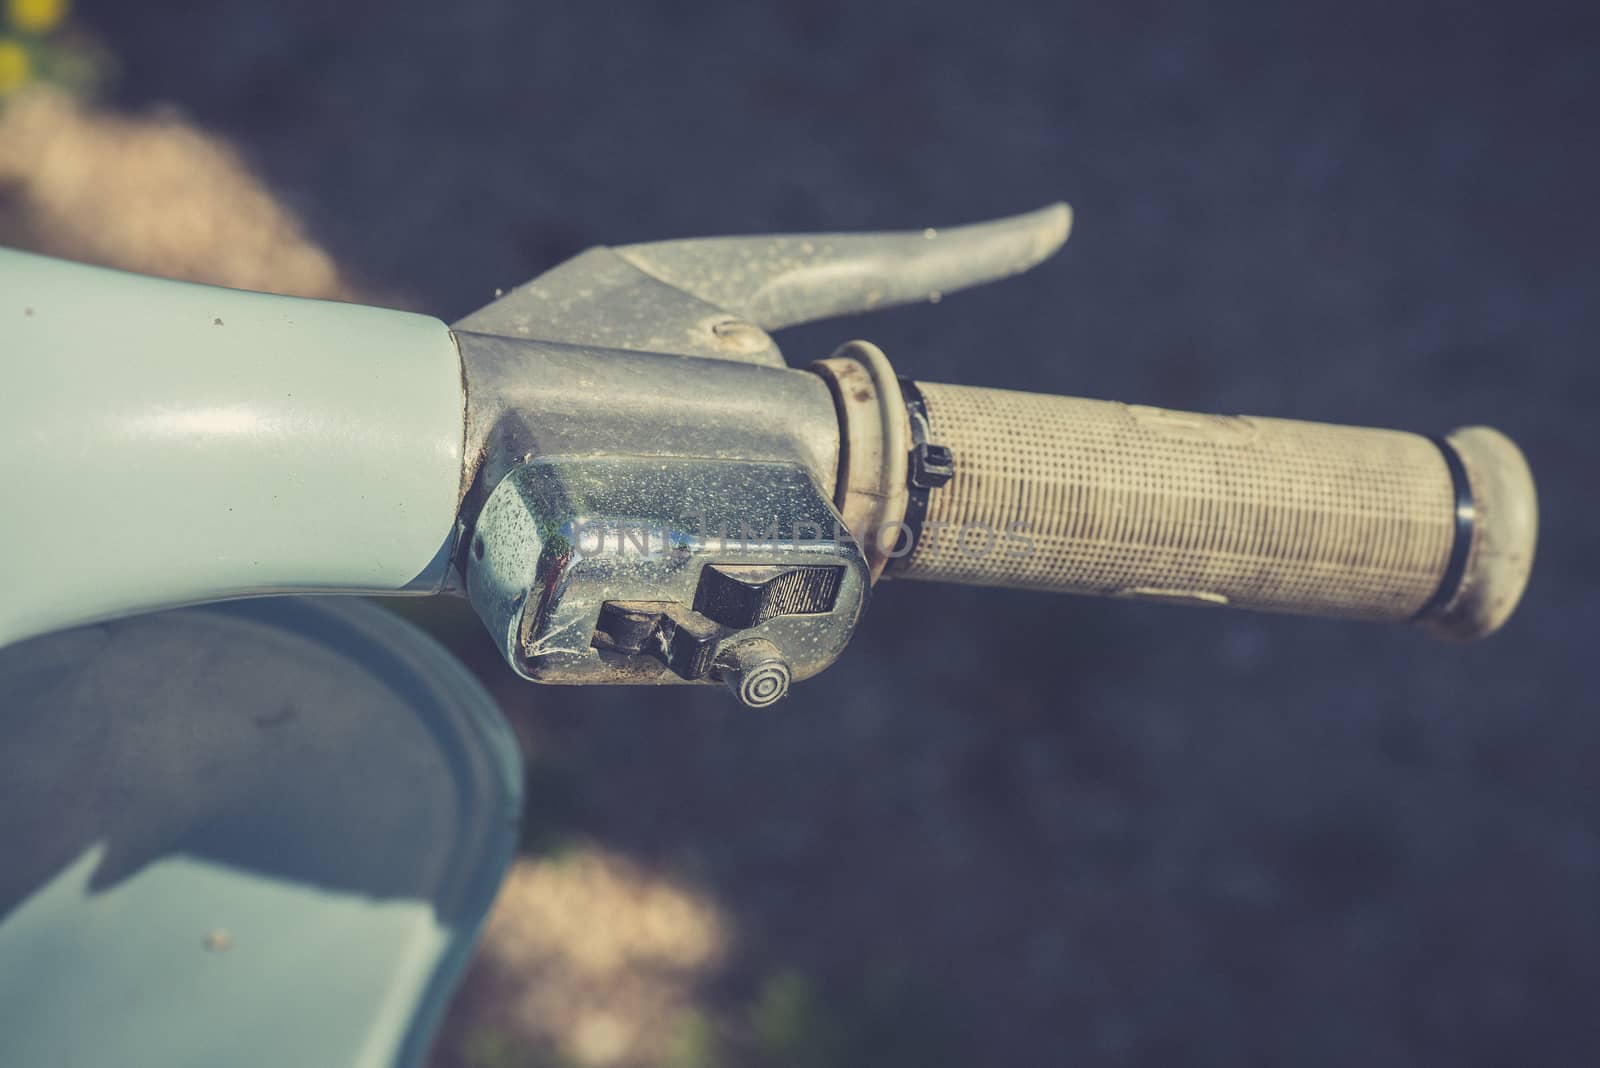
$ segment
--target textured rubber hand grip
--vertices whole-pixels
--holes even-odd
[[[1193,414],[1110,402],[918,382],[926,423],[922,438],[952,452],[954,478],[926,492],[926,514],[910,551],[891,572],[897,577],[1220,605],[1378,621],[1433,620],[1435,629],[1456,637],[1476,637],[1491,631],[1512,612],[1531,565],[1535,515],[1532,480],[1514,445],[1496,432],[1474,427],[1443,442],[1404,432],[1261,418]],[[1492,484],[1506,503],[1474,498]],[[1473,448],[1459,451],[1452,443],[1464,434]]]

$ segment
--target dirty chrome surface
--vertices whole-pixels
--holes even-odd
[[[685,457],[799,464],[831,496],[838,466],[839,434],[833,399],[823,379],[804,371],[674,355],[631,352],[457,332],[467,388],[466,486],[487,493],[515,466],[543,456]]]
[[[800,465],[703,459],[581,458],[541,458],[517,467],[497,484],[480,513],[466,556],[467,595],[512,667],[529,680],[568,683],[657,683],[726,681],[743,697],[752,671],[783,674],[779,698],[790,679],[804,679],[829,666],[845,647],[865,604],[870,583],[865,561],[830,503]],[[707,565],[769,579],[791,574],[823,576],[826,584],[817,598],[769,598],[745,619],[708,594]],[[770,688],[757,688],[747,703],[769,703]],[[697,651],[680,657],[674,650],[691,639]]]
[[[945,230],[708,238],[590,249],[454,324],[466,391],[464,466],[453,591],[466,593],[514,671],[534,681],[570,683],[724,682],[745,704],[767,705],[838,657],[860,616],[871,580],[859,548],[839,517],[840,417],[834,392],[815,371],[790,369],[768,330],[927,299],[1027,270],[1057,250],[1070,230],[1071,210],[1060,204],[1015,217]],[[697,609],[738,602],[760,617],[714,619]]]

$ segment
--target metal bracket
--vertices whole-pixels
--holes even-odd
[[[529,680],[560,683],[628,683],[725,682],[748,703],[765,704],[781,697],[791,679],[804,679],[826,668],[843,650],[866,603],[870,581],[864,557],[828,500],[801,465],[692,459],[544,458],[516,467],[493,489],[478,518],[465,562],[467,594],[514,670]]]

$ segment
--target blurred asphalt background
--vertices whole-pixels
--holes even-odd
[[[490,681],[529,745],[529,857],[568,855],[628,908],[654,879],[719,953],[664,950],[564,1001],[559,967],[519,971],[493,948],[516,924],[500,915],[442,1037],[437,1063],[497,1068],[565,1063],[876,1065],[1581,1064],[1600,1048],[1600,719],[1591,648],[1600,629],[1596,439],[1600,154],[1600,17],[1592,4],[923,4],[557,5],[457,2],[102,3],[81,2],[76,19],[121,65],[104,107],[129,116],[175,113],[230,146],[358,293],[455,318],[587,246],[712,233],[943,226],[1069,199],[1079,223],[1063,255],[1029,276],[939,303],[780,336],[793,363],[866,335],[916,377],[1158,404],[1434,431],[1488,421],[1522,444],[1540,482],[1544,539],[1524,606],[1502,635],[1479,647],[1446,647],[1411,631],[910,584],[884,586],[847,658],[774,710],[752,715],[713,692],[562,691],[518,686],[461,613],[429,619]],[[551,923],[621,931],[584,893]],[[613,999],[637,989],[642,1023]],[[587,996],[610,1007],[573,1025]]]

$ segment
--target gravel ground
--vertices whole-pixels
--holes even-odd
[[[1479,647],[1448,647],[1402,630],[905,584],[884,588],[848,657],[776,710],[755,716],[708,694],[533,691],[514,685],[458,616],[433,621],[459,639],[529,741],[531,856],[583,848],[576,886],[645,879],[708,932],[683,1027],[633,1056],[645,1062],[804,1064],[1571,1064],[1590,1060],[1600,1033],[1600,808],[1590,774],[1600,743],[1591,655],[1600,567],[1586,549],[1600,514],[1588,417],[1597,398],[1597,18],[1592,4],[996,5],[664,4],[634,9],[501,3],[81,3],[81,19],[123,64],[114,107],[137,115],[168,106],[227,142],[358,289],[452,318],[586,246],[702,233],[940,225],[1071,199],[1080,224],[1063,257],[1031,276],[936,305],[802,330],[780,340],[797,362],[865,333],[917,377],[1217,410],[1435,430],[1491,421],[1523,444],[1541,484],[1545,535],[1525,606],[1502,635]],[[447,1024],[440,1064],[544,1064],[515,1005],[540,995],[490,943]],[[614,1060],[618,1044],[593,1027],[558,1056]]]

